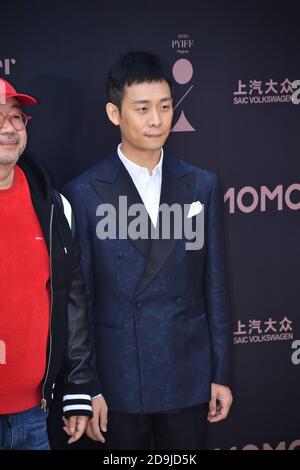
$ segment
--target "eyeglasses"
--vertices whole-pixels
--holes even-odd
[[[0,129],[2,128],[5,122],[6,118],[12,126],[16,131],[20,131],[24,129],[31,118],[31,116],[29,116],[24,113],[16,113],[12,115],[6,115],[0,112]]]

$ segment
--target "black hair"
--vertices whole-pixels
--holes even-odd
[[[173,95],[173,83],[171,78],[168,73],[167,73],[161,60],[158,56],[149,51],[131,51],[126,54],[121,56],[116,63],[112,65],[107,75],[106,88],[107,99],[121,110],[121,106],[125,87],[135,84],[167,81],[170,88],[171,96]]]

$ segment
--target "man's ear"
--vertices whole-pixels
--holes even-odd
[[[110,102],[106,104],[106,110],[108,117],[113,124],[117,126],[119,125],[120,121],[120,112],[117,106]]]

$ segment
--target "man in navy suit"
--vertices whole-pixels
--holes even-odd
[[[122,56],[110,70],[107,81],[107,114],[111,122],[120,128],[121,142],[114,154],[68,184],[63,191],[72,204],[77,220],[92,328],[94,349],[94,367],[98,376],[93,401],[93,418],[89,424],[87,433],[90,438],[103,442],[111,449],[204,449],[207,422],[217,422],[227,417],[232,401],[230,386],[231,366],[231,326],[228,303],[223,225],[223,196],[214,174],[171,156],[162,148],[170,132],[173,114],[172,101],[172,84],[158,57],[149,52],[135,51]],[[203,233],[203,242],[200,247],[188,249],[191,237],[175,234],[180,221],[191,224]],[[163,207],[177,206],[183,212],[173,216],[175,224],[168,237],[162,234],[164,212],[159,210]],[[196,217],[202,216],[201,227],[196,224]],[[140,216],[138,221],[134,217],[138,212]]]

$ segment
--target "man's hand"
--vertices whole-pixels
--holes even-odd
[[[89,422],[87,428],[86,433],[88,437],[95,441],[99,441],[103,443],[106,441],[101,431],[106,433],[107,429],[107,418],[108,408],[105,400],[102,395],[92,399],[93,417]]]
[[[231,391],[229,387],[213,383],[211,385],[211,399],[209,403],[208,421],[212,423],[213,422],[217,422],[225,419],[228,415],[233,399]]]
[[[84,433],[87,427],[88,422],[90,417],[86,416],[71,416],[71,417],[67,419],[63,416],[64,426],[63,428],[67,435],[72,437],[68,440],[68,444],[71,444],[77,441]]]

